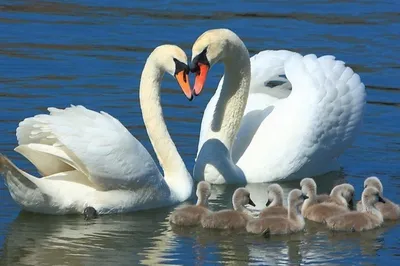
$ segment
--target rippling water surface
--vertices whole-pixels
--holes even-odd
[[[153,48],[164,43],[173,43],[180,46],[190,55],[192,43],[201,33],[210,28],[229,27],[243,39],[251,54],[266,49],[290,49],[301,53],[332,54],[344,61],[359,73],[367,88],[368,101],[362,133],[340,159],[343,169],[334,178],[344,178],[355,186],[359,198],[364,177],[375,174],[381,177],[386,196],[400,203],[400,85],[399,81],[400,73],[400,6],[398,1],[254,1],[186,1],[95,1],[91,0],[47,1],[0,1],[0,150],[29,172],[34,172],[34,168],[12,150],[16,145],[15,129],[21,119],[43,112],[50,106],[62,108],[72,104],[80,104],[97,111],[103,110],[119,118],[138,139],[152,152],[142,121],[138,100],[139,77],[146,58]],[[290,236],[267,239],[240,234],[210,232],[202,229],[173,229],[166,220],[173,207],[122,215],[107,216],[88,222],[77,216],[57,217],[24,213],[12,200],[2,181],[0,187],[0,265],[88,265],[96,262],[109,265],[168,264],[198,265],[223,263],[239,265],[254,264],[289,264],[342,265],[394,263],[399,255],[400,233],[398,223],[386,224],[383,228],[360,234],[332,234],[319,224],[307,223],[306,232]],[[192,102],[188,102],[170,77],[163,82],[162,102],[169,130],[189,169],[193,168],[202,113],[224,70],[221,66],[213,68],[203,94]],[[219,209],[231,206],[230,199],[235,186],[214,186],[210,208]],[[265,185],[248,185],[259,208],[265,204]],[[317,180],[321,191],[329,191],[335,181],[325,176]],[[297,182],[283,184],[285,191],[298,186]]]

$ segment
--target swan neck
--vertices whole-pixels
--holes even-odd
[[[197,200],[196,205],[201,206],[207,206],[208,204],[208,200],[206,196],[200,195]]]
[[[250,85],[251,72],[249,55],[247,50],[242,41],[239,43],[235,43],[227,48],[226,55],[222,60],[224,64],[225,70],[220,96],[217,102],[211,126],[212,135],[220,140],[227,148],[230,152],[240,126],[243,116],[247,101]]]
[[[288,219],[293,221],[297,221],[299,219],[303,219],[301,214],[300,207],[295,205],[290,202],[288,204]]]
[[[271,206],[283,206],[283,199],[282,195],[278,194],[275,194],[274,197],[274,199],[272,203],[271,202]]]
[[[140,104],[144,123],[152,145],[161,166],[164,172],[164,178],[173,193],[174,191],[178,198],[180,194],[184,201],[190,196],[193,183],[191,176],[187,170],[182,158],[179,154],[166,126],[160,101],[160,86],[164,74],[164,70],[160,68],[155,58],[150,55],[146,62],[141,78],[140,85]],[[190,194],[188,195],[188,190],[190,190]]]

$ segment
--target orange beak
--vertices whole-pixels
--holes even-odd
[[[209,66],[205,64],[199,63],[198,62],[199,71],[196,75],[194,89],[194,95],[197,96],[200,94],[204,86],[207,76],[209,70]]]
[[[181,71],[174,75],[178,83],[185,95],[189,100],[190,102],[193,98],[193,96],[192,91],[190,87],[188,74],[185,70]]]

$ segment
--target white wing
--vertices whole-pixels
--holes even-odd
[[[270,109],[264,110],[282,98],[286,98],[290,93],[291,85],[286,78],[280,76],[284,71],[284,62],[294,53],[289,51],[283,50],[276,51],[266,50],[255,55],[250,58],[251,66],[251,80],[249,96],[241,126],[237,135],[232,151],[232,157],[235,162],[239,159],[247,147],[260,123],[268,114]],[[198,147],[198,153],[206,140],[207,131],[210,128],[215,109],[216,104],[219,98],[224,77],[222,77],[215,93],[208,103],[204,112],[202,121]],[[269,83],[276,81],[279,85],[273,86]]]
[[[50,115],[37,115],[22,121],[17,129],[17,138],[20,145],[16,150],[31,160],[44,176],[75,169],[85,174],[92,183],[105,190],[121,188],[136,188],[160,182],[162,177],[155,163],[148,152],[134,136],[115,118],[104,112],[99,113],[89,110],[82,106],[72,106],[65,109],[48,108]]]
[[[365,88],[358,75],[353,72],[349,67],[345,67],[343,61],[338,61],[332,56],[325,56],[318,58],[314,55],[302,56],[296,53],[292,53],[283,61],[284,71],[279,74],[285,74],[292,85],[292,91],[289,96],[273,103],[273,108],[260,124],[249,145],[237,164],[244,171],[247,178],[252,182],[265,182],[267,175],[269,180],[273,180],[285,178],[298,178],[295,176],[322,174],[327,164],[338,157],[352,142],[361,124],[365,100]]]

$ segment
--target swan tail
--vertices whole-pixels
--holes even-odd
[[[42,205],[46,201],[46,197],[40,190],[37,184],[39,179],[27,173],[20,169],[15,165],[4,155],[0,154],[0,173],[4,176],[6,185],[14,201],[24,208],[28,209],[38,205]]]

